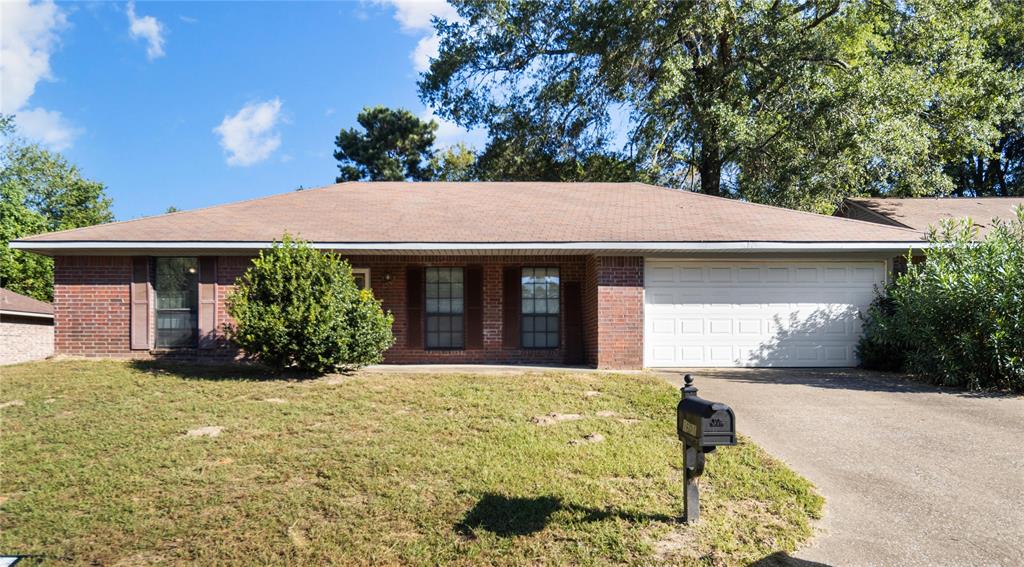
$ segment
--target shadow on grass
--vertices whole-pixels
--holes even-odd
[[[529,535],[543,530],[557,511],[568,511],[574,513],[582,513],[583,517],[577,521],[588,522],[600,521],[611,518],[618,518],[634,522],[675,522],[676,518],[661,514],[640,514],[616,510],[604,510],[563,503],[560,498],[550,496],[530,497],[511,497],[495,494],[485,494],[454,528],[458,534],[472,538],[477,530],[482,530],[490,532],[500,537],[509,537]]]
[[[829,389],[899,393],[939,393],[967,398],[1020,398],[1019,394],[997,391],[972,391],[957,387],[934,385],[904,374],[867,370],[855,368],[740,368],[738,369],[715,369],[706,373],[713,379],[730,382],[800,386]],[[662,373],[668,375],[676,382],[681,383],[682,374],[691,373],[696,379],[699,387],[702,368],[691,371],[666,370]]]
[[[791,556],[785,552],[776,552],[748,565],[748,567],[830,567],[828,564],[800,559]]]
[[[133,368],[143,372],[172,375],[188,380],[229,381],[273,381],[306,380],[318,378],[320,374],[295,370],[279,371],[251,362],[201,361],[180,358],[166,357],[153,360],[136,360],[131,362]]]

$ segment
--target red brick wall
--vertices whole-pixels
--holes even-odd
[[[562,347],[555,349],[506,349],[502,347],[502,270],[507,266],[559,267],[562,282],[583,282],[585,258],[577,256],[448,256],[417,257],[413,256],[349,256],[349,261],[354,268],[369,268],[372,289],[376,297],[381,300],[384,309],[392,312],[395,319],[393,329],[397,342],[385,355],[385,363],[561,363],[565,358],[564,335]],[[483,267],[483,321],[484,343],[483,349],[469,350],[425,350],[421,348],[407,348],[406,343],[407,313],[405,308],[406,294],[406,269],[408,265],[429,266],[460,266],[477,265]],[[391,280],[385,284],[385,274],[390,274]]]
[[[599,368],[618,369],[639,368],[643,366],[643,257],[592,257],[587,264],[587,275],[588,287],[584,296],[589,295],[589,311],[585,308],[585,325],[591,330],[587,334],[586,352],[590,363]]]
[[[641,366],[642,292],[642,259],[620,258],[589,258],[578,256],[352,256],[348,258],[354,268],[370,268],[373,292],[394,315],[395,346],[386,353],[385,361],[392,363],[561,363],[566,355],[565,348],[539,350],[502,347],[502,271],[505,266],[559,267],[563,282],[581,282],[583,294],[583,338],[587,362],[606,368],[632,368]],[[146,357],[149,353],[129,349],[129,287],[132,260],[128,257],[57,257],[56,262],[55,295],[56,353],[87,356]],[[484,348],[472,350],[430,351],[406,347],[405,273],[409,264],[424,266],[482,266],[484,278]],[[218,258],[216,326],[220,329],[230,322],[225,302],[235,279],[244,272],[252,258],[237,256]],[[605,328],[599,340],[598,325],[624,325],[623,331]],[[218,353],[198,350],[198,354],[234,354],[229,349]],[[635,337],[636,344],[630,348],[623,342]],[[385,274],[390,274],[390,281],[385,282]],[[633,313],[635,320],[627,321]]]
[[[70,256],[55,258],[54,289],[55,353],[82,356],[131,356],[129,334],[131,257],[83,257]]]

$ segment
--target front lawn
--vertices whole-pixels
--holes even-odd
[[[820,514],[822,501],[807,482],[748,442],[711,454],[703,484],[702,523],[693,529],[674,523],[680,504],[680,457],[673,416],[678,392],[654,376],[554,373],[517,375],[383,374],[365,373],[304,381],[265,380],[258,370],[101,361],[64,361],[0,368],[0,553],[40,554],[56,561],[100,563],[392,564],[657,563],[738,564],[792,549],[812,534],[811,520]]]

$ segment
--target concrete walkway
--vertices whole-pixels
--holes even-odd
[[[894,376],[857,370],[751,369],[699,369],[691,372],[702,397],[730,404],[736,411],[738,430],[814,482],[827,499],[826,514],[816,539],[792,558],[775,564],[814,562],[837,565],[1024,565],[1024,398],[952,392],[906,382]],[[672,383],[680,386],[682,373],[663,372]]]

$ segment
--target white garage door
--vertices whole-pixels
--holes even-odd
[[[860,335],[859,312],[865,310],[875,296],[875,286],[884,282],[885,262],[719,262],[669,261],[648,259],[645,263],[645,324],[644,341],[645,365],[649,367],[719,367],[723,366],[846,367],[857,365],[855,346]]]

